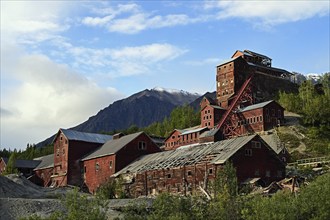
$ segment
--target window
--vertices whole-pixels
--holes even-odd
[[[62,153],[64,156],[65,152],[65,149],[62,149]]]
[[[208,113],[210,113],[210,110],[208,110]]]
[[[251,144],[252,142],[252,147],[255,148],[261,148],[261,143],[258,141],[252,141]]]
[[[95,170],[98,171],[99,171],[99,169],[100,167],[98,162],[96,162],[95,166]]]
[[[112,169],[112,167],[113,161],[110,161],[109,164],[109,168]]]
[[[58,147],[57,152],[56,154],[57,156],[58,157],[60,153],[60,149]]]
[[[252,149],[245,149],[245,156],[252,156]]]
[[[65,143],[66,145],[68,142],[66,138]]]
[[[260,122],[264,121],[263,120],[263,116],[259,116],[260,118]]]
[[[253,119],[253,123],[256,123],[256,118],[254,117]]]
[[[213,173],[213,169],[211,167],[209,170],[209,174],[212,174]]]
[[[175,139],[175,136],[173,134],[172,139]]]
[[[170,179],[171,178],[171,174],[167,174],[167,178]]]
[[[282,114],[281,115],[281,110],[278,110],[278,118],[281,118]]]
[[[139,150],[146,150],[146,143],[144,141],[140,141],[138,147]]]
[[[190,171],[187,171],[187,175],[190,176],[192,176],[192,171],[188,170]]]

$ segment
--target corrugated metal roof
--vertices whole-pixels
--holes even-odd
[[[43,156],[43,157],[36,158],[33,160],[38,160],[42,162],[33,170],[38,170],[47,168],[54,167],[54,154],[50,154],[50,155]]]
[[[257,135],[249,135],[251,136],[238,137],[209,144],[202,144],[195,146],[180,148],[174,150],[151,154],[143,156],[139,158],[114,175],[115,176],[126,173],[133,173],[142,172],[147,170],[164,169],[174,167],[178,167],[186,165],[192,165],[202,161],[208,160],[213,163],[221,163],[227,160],[236,152]]]
[[[112,136],[110,135],[99,134],[82,132],[77,131],[69,129],[60,129],[63,133],[68,139],[69,140],[81,141],[93,143],[104,143],[112,139]]]
[[[265,107],[267,105],[272,102],[274,102],[274,100],[269,100],[271,101],[268,101],[252,105],[239,109],[238,112],[243,112],[256,109]]]
[[[83,161],[99,157],[110,155],[115,153],[132,141],[144,132],[138,132],[136,133],[124,136],[118,139],[110,140],[103,145],[98,149],[92,153],[82,159],[82,161]]]
[[[249,54],[253,56],[257,56],[269,59],[271,60],[272,59],[267,56],[262,54],[261,54],[248,50],[244,50],[244,54],[245,53]]]
[[[41,162],[40,160],[28,160],[16,159],[15,162],[15,167],[18,168],[29,168],[33,169],[38,166]],[[2,157],[2,158],[6,165],[7,165],[9,159],[8,158]]]

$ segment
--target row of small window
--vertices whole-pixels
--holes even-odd
[[[283,172],[279,170],[278,170],[276,174],[277,177],[283,177]],[[266,170],[265,176],[267,177],[271,177],[271,172],[268,170]],[[255,174],[254,175],[258,177],[259,175],[260,177],[260,171],[259,170],[255,170]]]
[[[189,170],[186,172],[187,177],[188,176],[189,177],[193,176],[193,172]],[[167,173],[169,174],[166,174],[166,178],[168,179],[172,178],[172,174],[171,173]],[[209,168],[208,173],[210,175],[214,174],[213,173],[213,168]]]
[[[100,170],[100,166],[99,162],[96,162],[95,165],[95,170],[98,171]],[[109,169],[112,169],[113,167],[113,161],[109,161]],[[84,168],[84,173],[86,173],[87,169],[85,165]]]
[[[204,120],[212,119],[212,115],[207,115],[203,117],[203,121]]]
[[[239,126],[250,124],[259,123],[257,122],[262,122],[263,120],[263,116],[257,116],[249,118],[248,118],[244,120],[238,121],[237,124]]]
[[[209,122],[207,122],[203,125],[206,127],[211,126],[211,123]]]
[[[210,109],[204,111],[205,114],[210,113],[211,113]]]
[[[225,95],[232,94],[233,92],[232,88],[231,90],[224,89],[226,90],[222,91],[222,95]]]
[[[235,83],[234,82],[234,80],[232,79],[228,80],[225,80],[221,82],[217,82],[217,86],[220,87],[220,86],[224,87],[228,85],[230,81],[231,84]]]
[[[218,67],[218,70],[222,70],[220,69],[222,68],[226,69],[227,66],[230,67],[232,66],[232,63],[228,64],[230,65],[225,65],[221,67]]]

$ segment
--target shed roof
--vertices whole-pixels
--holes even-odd
[[[68,139],[69,140],[81,141],[85,142],[96,143],[100,143],[102,144],[112,139],[112,137],[111,135],[107,135],[101,134],[91,133],[81,132],[69,129],[65,129],[61,128],[59,132],[61,131]],[[54,140],[55,140],[58,135],[57,134]]]
[[[263,102],[256,104],[247,106],[243,108],[239,109],[238,113],[239,112],[243,112],[252,110],[265,107],[267,105],[271,103],[272,102],[274,102],[274,100],[270,100],[270,101]]]
[[[192,133],[199,132],[203,130],[207,129],[207,127],[198,127],[198,128],[187,130],[185,130],[185,131],[180,134],[183,135],[184,135]]]
[[[209,105],[212,107],[216,109],[225,110],[227,110],[219,106],[215,105]]]
[[[118,139],[109,140],[109,141],[104,144],[98,149],[92,153],[82,159],[82,161],[83,161],[100,157],[109,155],[114,154],[132,141],[139,136],[145,132],[138,132],[136,133],[124,136]]]
[[[28,168],[33,169],[38,166],[41,162],[40,160],[30,160],[16,159],[15,162],[15,167],[18,168]],[[5,157],[2,157],[2,158],[6,165],[8,164],[9,159]]]
[[[50,154],[50,155],[43,156],[38,158],[33,159],[36,160],[38,160],[42,162],[33,170],[37,170],[44,169],[54,167],[54,154]]]
[[[192,165],[201,162],[209,162],[218,164],[223,163],[231,157],[236,152],[257,135],[251,135],[249,136],[238,137],[217,142],[209,144],[202,144],[195,146],[188,147],[184,146],[173,150],[156,153],[151,154],[140,157],[129,165],[114,175],[115,176],[126,173],[134,173],[141,172],[149,170],[162,169],[187,165]]]

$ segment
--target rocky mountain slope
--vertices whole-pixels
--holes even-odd
[[[135,125],[139,127],[144,127],[156,121],[162,121],[165,117],[170,115],[171,111],[177,106],[190,103],[200,97],[200,95],[177,90],[168,90],[161,88],[155,88],[150,90],[146,89],[127,98],[117,101],[100,111],[94,116],[91,117],[86,121],[79,125],[72,128],[73,130],[88,132],[97,132],[117,130],[128,128],[132,125]]]
[[[144,90],[124,99],[116,101],[105,108],[99,111],[96,115],[92,116],[86,121],[70,129],[85,132],[97,133],[104,132],[110,132],[114,130],[118,130],[125,129],[133,125],[140,127],[145,127],[156,121],[162,121],[165,117],[169,116],[173,109],[178,106],[191,103],[195,109],[198,109],[199,103],[202,98],[201,94],[187,92],[182,90],[164,89],[165,88],[155,87],[157,88]],[[53,136],[37,144],[37,147],[42,147],[48,144],[50,144],[54,137]]]

